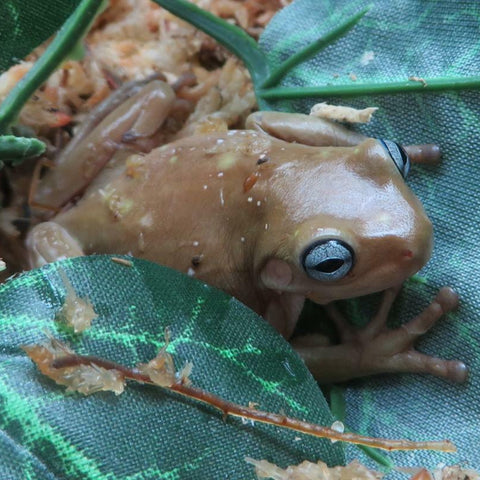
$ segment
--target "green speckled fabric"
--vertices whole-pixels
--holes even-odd
[[[18,63],[36,47],[51,36],[63,23],[68,17],[78,1],[52,0],[45,1],[39,0],[28,0],[24,1],[14,0],[1,0],[0,5],[0,17],[1,21],[0,32],[0,72],[6,70],[14,63]]]
[[[442,164],[436,167],[414,166],[407,182],[422,200],[435,228],[435,247],[431,261],[420,273],[426,283],[408,283],[396,305],[392,323],[408,320],[426,306],[440,286],[449,285],[457,289],[461,297],[460,310],[438,323],[418,344],[420,350],[443,357],[463,360],[471,369],[470,381],[465,385],[452,385],[435,378],[410,375],[382,376],[349,384],[346,389],[348,425],[355,430],[379,436],[418,438],[449,438],[458,445],[458,455],[445,455],[426,452],[397,453],[389,457],[400,466],[435,466],[440,463],[461,463],[480,468],[480,341],[479,326],[480,296],[478,284],[480,273],[480,164],[478,160],[480,104],[480,92],[472,91],[421,94],[403,94],[350,98],[328,98],[329,103],[362,107],[380,107],[372,122],[361,130],[371,135],[406,143],[440,143],[444,154]],[[349,74],[354,73],[358,83],[406,80],[410,76],[429,78],[478,75],[480,66],[480,3],[476,1],[422,0],[391,1],[297,0],[274,18],[259,43],[274,65],[335,26],[339,22],[369,4],[373,7],[353,30],[283,79],[282,86],[300,85],[304,86],[353,83]],[[307,101],[269,103],[270,108],[307,113],[312,104],[326,99],[312,99]],[[359,301],[349,307],[355,321],[361,323],[358,312],[366,302]],[[353,448],[348,451],[350,458],[364,458]],[[370,57],[373,52],[373,59],[364,65],[361,60]]]
[[[21,276],[0,287],[0,479],[164,480],[197,479],[255,479],[254,468],[245,462],[245,457],[298,464],[305,459],[316,460],[319,454],[333,465],[344,462],[343,448],[326,440],[302,436],[294,432],[231,418],[224,420],[221,413],[209,407],[150,386],[132,384],[118,397],[109,392],[88,396],[65,393],[65,388],[44,377],[21,349],[20,345],[43,342],[45,329],[65,340],[80,354],[96,355],[130,366],[153,359],[164,342],[164,329],[168,326],[172,334],[169,348],[179,370],[187,360],[194,363],[191,379],[194,385],[242,405],[254,402],[262,409],[329,425],[333,420],[321,391],[303,364],[285,341],[257,315],[227,295],[175,271],[141,260],[128,267],[112,262],[109,256],[91,256],[53,264]],[[66,292],[61,273],[66,274],[79,297],[89,297],[98,315],[90,329],[78,336],[69,335],[53,318],[63,304]]]

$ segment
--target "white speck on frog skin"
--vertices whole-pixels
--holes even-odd
[[[247,200],[249,203],[253,202],[253,197],[248,197]]]
[[[220,202],[222,206],[222,208],[225,204],[223,190],[223,189],[222,187],[219,191],[220,198]]]
[[[139,222],[142,227],[151,227],[153,224],[153,217],[151,213],[149,212],[141,217]]]

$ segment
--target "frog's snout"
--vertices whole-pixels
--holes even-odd
[[[402,258],[411,267],[408,269],[414,273],[423,267],[428,261],[430,259],[433,248],[433,229],[431,221],[426,216],[422,216],[417,222],[417,224],[404,248],[402,248],[400,254]]]

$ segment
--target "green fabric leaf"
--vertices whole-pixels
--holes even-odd
[[[0,3],[0,42],[2,46],[0,50],[0,72],[6,70],[11,66],[20,61],[34,49],[57,31],[72,12],[78,2],[61,0],[51,0],[47,2],[40,0],[5,0]]]
[[[45,338],[44,329],[50,330],[56,337],[66,339],[78,353],[96,355],[130,366],[150,360],[164,343],[164,328],[171,327],[170,350],[179,369],[186,361],[193,361],[192,381],[194,385],[241,404],[257,402],[259,408],[329,425],[333,420],[322,394],[304,365],[283,339],[257,315],[226,294],[177,272],[143,260],[134,260],[132,268],[112,262],[109,256],[90,256],[55,263],[19,276],[0,287],[0,478],[17,479],[32,478],[45,479],[62,478],[107,479],[255,478],[253,467],[244,461],[245,456],[277,462],[283,466],[308,459],[315,461],[320,458],[333,464],[344,462],[343,447],[330,441],[303,436],[270,426],[245,424],[239,419],[222,420],[222,415],[210,407],[167,393],[160,388],[131,384],[121,396],[105,393],[85,397],[79,394],[66,394],[65,389],[42,375],[19,347],[24,344],[39,343]],[[99,316],[82,336],[70,336],[53,319],[65,300],[62,272],[66,274],[78,295],[89,298]]]
[[[471,377],[466,385],[452,385],[434,378],[411,375],[383,376],[352,383],[346,388],[347,406],[346,424],[352,429],[380,436],[448,438],[457,444],[459,451],[455,456],[426,452],[397,453],[394,458],[398,465],[435,467],[439,462],[461,462],[479,468],[480,382],[479,378],[480,336],[477,324],[480,307],[480,292],[477,285],[480,271],[479,235],[480,211],[478,146],[480,142],[478,123],[480,92],[469,90],[460,92],[384,95],[343,98],[328,98],[328,103],[359,107],[380,107],[372,123],[361,129],[367,134],[406,143],[439,142],[445,155],[439,167],[414,166],[407,182],[422,200],[435,228],[435,247],[431,261],[421,272],[424,282],[409,282],[397,303],[391,322],[396,325],[411,318],[420,311],[443,285],[450,285],[460,292],[461,306],[458,312],[441,321],[420,341],[419,350],[452,359],[462,359],[471,369]],[[446,0],[411,0],[400,2],[376,0],[370,10],[352,30],[306,63],[298,66],[279,82],[283,87],[371,83],[407,80],[410,75],[427,78],[477,75],[480,58],[478,23],[480,4],[472,0],[459,3]],[[261,37],[260,46],[267,55],[272,69],[320,36],[332,30],[341,21],[366,7],[370,2],[298,0],[274,17]],[[301,101],[287,100],[263,103],[263,108],[307,113],[313,104],[327,99],[318,98]],[[347,306],[356,323],[365,323],[366,301],[357,301]],[[349,449],[349,458],[359,458],[358,449]],[[349,76],[350,72],[357,76],[356,83]]]

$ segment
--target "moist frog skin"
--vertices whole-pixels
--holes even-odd
[[[402,283],[427,263],[432,251],[432,226],[421,204],[405,182],[410,161],[421,161],[438,156],[438,147],[429,145],[403,147],[391,141],[368,138],[329,121],[305,115],[258,111],[247,118],[246,129],[184,137],[165,145],[155,146],[155,136],[175,104],[175,93],[166,83],[155,80],[131,92],[126,100],[90,124],[59,159],[58,165],[42,178],[33,200],[57,212],[34,227],[26,238],[31,268],[63,258],[96,253],[132,254],[190,274],[236,297],[266,319],[287,339],[291,338],[306,298],[326,306],[340,331],[341,345],[329,345],[315,336],[294,339],[292,343],[320,381],[342,380],[383,372],[425,372],[454,381],[464,381],[467,373],[463,362],[438,359],[416,352],[412,344],[444,314],[457,306],[457,294],[444,287],[426,310],[397,330],[385,330],[386,316]],[[379,291],[386,291],[378,313],[365,329],[355,332],[331,305],[335,300],[351,298]]]

